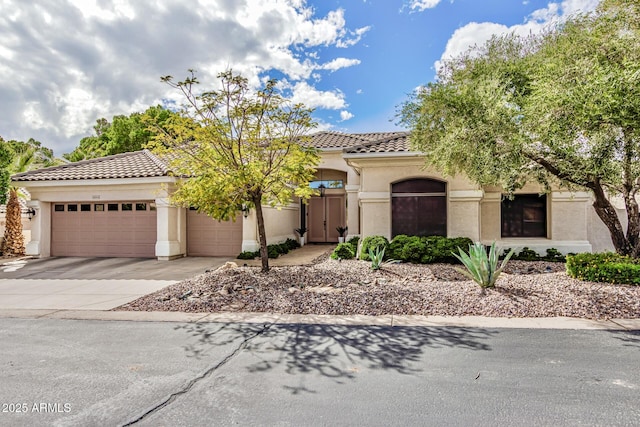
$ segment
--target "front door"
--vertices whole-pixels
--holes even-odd
[[[345,199],[344,195],[328,195],[324,197],[313,197],[309,199],[308,212],[308,242],[313,243],[338,242],[339,235],[336,228],[346,226],[345,217]]]

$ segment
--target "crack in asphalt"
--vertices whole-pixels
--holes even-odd
[[[175,401],[178,397],[187,393],[200,381],[208,377],[217,370],[226,364],[238,355],[246,347],[248,343],[266,332],[275,323],[268,323],[263,325],[263,328],[251,336],[246,338],[239,344],[237,348],[216,365],[211,367],[201,374],[190,381],[181,389],[169,395],[166,399],[150,409],[135,419],[119,425],[122,427],[126,427],[134,425],[167,406]]]

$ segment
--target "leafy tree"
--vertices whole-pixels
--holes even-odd
[[[263,272],[269,271],[268,252],[262,203],[278,206],[289,204],[293,196],[309,198],[314,192],[309,186],[319,160],[316,150],[303,143],[306,132],[314,126],[310,110],[299,104],[293,105],[281,96],[274,80],[269,80],[259,91],[252,91],[246,78],[229,71],[219,74],[221,88],[195,94],[195,86],[199,83],[192,70],[190,76],[180,82],[175,82],[171,76],[163,77],[163,81],[182,92],[188,104],[181,117],[170,119],[169,131],[156,140],[156,151],[161,155],[169,154],[175,175],[192,177],[180,182],[172,198],[175,203],[184,206],[197,206],[199,211],[219,220],[235,219],[237,213],[244,207],[254,208],[256,213]]]
[[[593,194],[595,211],[608,228],[617,252],[640,257],[640,218],[636,197],[640,184],[640,3],[630,0],[604,0],[594,14],[576,16],[538,36],[520,37],[513,34],[494,38],[483,46],[449,61],[439,72],[437,81],[427,85],[400,107],[399,120],[413,130],[411,138],[414,148],[423,151],[428,162],[448,174],[462,172],[481,185],[500,185],[510,193],[532,180],[537,180],[548,190],[553,183],[588,190]],[[625,231],[610,200],[613,195],[624,200],[628,225]]]
[[[64,154],[63,157],[72,162],[110,155],[141,150],[146,147],[149,143],[163,127],[168,118],[177,114],[160,106],[152,106],[143,113],[133,113],[129,116],[121,115],[114,116],[111,122],[104,118],[98,119],[94,127],[95,135],[82,138],[79,145],[70,153]]]

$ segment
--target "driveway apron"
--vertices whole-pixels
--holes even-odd
[[[85,310],[109,310],[187,278],[200,274],[224,264],[229,258],[188,257],[170,261],[159,261],[152,259],[128,258],[95,258],[61,257],[59,258],[27,259],[8,260],[0,263],[0,309],[19,310],[34,309]]]

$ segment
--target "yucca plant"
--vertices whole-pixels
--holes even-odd
[[[465,253],[461,248],[458,248],[459,254],[453,254],[467,269],[456,268],[457,270],[477,283],[483,288],[487,288],[494,287],[496,281],[514,252],[513,249],[509,251],[504,258],[499,268],[498,265],[498,252],[496,251],[495,242],[492,243],[488,254],[483,244],[477,242],[469,246],[469,254]]]

